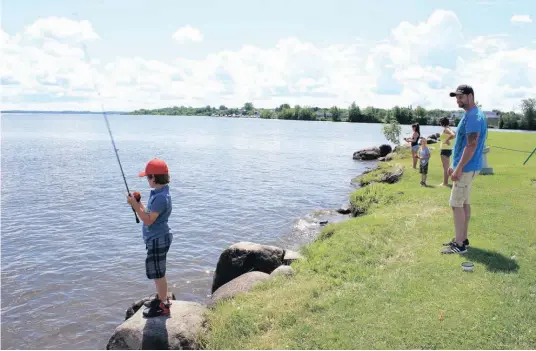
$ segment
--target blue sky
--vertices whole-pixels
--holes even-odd
[[[3,108],[84,109],[96,105],[96,96],[89,81],[97,81],[107,106],[122,109],[179,105],[239,105],[252,100],[256,106],[269,107],[283,102],[320,106],[343,105],[355,100],[358,104],[380,106],[419,104],[429,108],[449,107],[452,102],[444,98],[444,93],[463,81],[474,85],[482,103],[490,108],[512,109],[519,97],[536,97],[535,32],[536,2],[524,1],[385,1],[187,1],[115,1],[4,0],[2,10],[3,50],[2,77]],[[88,66],[78,50],[86,44],[92,64]],[[183,27],[182,35],[172,36]]]

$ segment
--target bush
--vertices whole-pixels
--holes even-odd
[[[388,118],[389,118],[386,124],[384,124],[382,129],[385,137],[389,141],[395,144],[396,145],[400,145],[401,126],[400,125],[395,117],[391,114],[390,114]]]

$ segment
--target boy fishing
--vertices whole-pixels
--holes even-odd
[[[147,251],[147,256],[145,262],[147,279],[154,280],[157,294],[153,300],[152,299],[143,312],[143,316],[148,318],[160,316],[170,316],[170,303],[168,299],[168,287],[166,275],[166,261],[167,253],[173,240],[173,236],[168,224],[168,220],[172,210],[172,203],[168,185],[170,181],[168,166],[164,161],[155,158],[147,163],[144,171],[139,174],[139,177],[147,177],[149,185],[152,188],[146,208],[141,201],[141,197],[127,195],[127,201],[135,211],[143,223],[142,231],[142,235]]]

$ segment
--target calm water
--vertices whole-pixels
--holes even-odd
[[[145,248],[141,238],[141,230],[125,200],[125,189],[103,118],[98,115],[33,115],[10,114],[2,116],[1,225],[1,262],[2,348],[40,348],[73,349],[104,348],[115,327],[123,321],[125,309],[134,301],[154,292],[154,284],[145,278]],[[168,162],[172,176],[171,187],[174,209],[170,222],[175,238],[169,254],[168,273],[170,288],[180,300],[204,302],[210,292],[212,274],[220,254],[228,245],[244,240],[268,244],[290,246],[289,237],[300,218],[318,209],[336,208],[346,201],[351,190],[350,180],[368,166],[352,160],[352,153],[357,149],[385,142],[380,125],[197,117],[139,116],[110,115],[109,119],[130,189],[142,191],[142,201],[147,199],[149,190],[146,181],[135,177],[149,159],[159,157]],[[438,131],[436,127],[424,127],[424,134]],[[404,126],[403,133],[409,133],[409,126]]]

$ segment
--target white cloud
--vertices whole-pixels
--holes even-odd
[[[61,40],[70,39],[77,41],[84,41],[98,39],[99,37],[93,28],[90,22],[86,20],[76,21],[65,18],[51,17],[39,19],[29,26],[25,28],[25,33],[31,37],[40,39],[43,38],[52,38]]]
[[[318,106],[348,106],[354,99],[358,105],[382,107],[420,105],[429,108],[457,109],[447,93],[459,84],[466,83],[474,85],[477,100],[487,109],[510,109],[523,98],[536,95],[536,48],[528,46],[521,48],[514,47],[506,34],[499,34],[466,38],[460,21],[454,12],[439,10],[420,23],[403,22],[391,30],[391,35],[380,42],[366,44],[360,41],[322,46],[293,37],[280,39],[272,48],[246,45],[239,49],[214,52],[199,60],[180,58],[167,61],[152,60],[141,57],[122,57],[106,62],[97,57],[86,63],[78,41],[96,37],[90,23],[75,26],[78,30],[61,31],[56,29],[38,30],[45,23],[59,22],[49,19],[40,20],[28,27],[33,29],[13,35],[0,31],[1,54],[0,69],[3,85],[3,108],[99,110],[101,99],[106,109],[127,110],[142,108],[155,108],[178,105],[193,106],[215,105],[240,106],[247,100],[260,107],[274,107],[283,103]],[[100,99],[92,83],[97,83]]]
[[[511,22],[514,23],[532,23],[532,20],[530,16],[528,15],[513,15],[511,18]]]
[[[482,56],[486,56],[492,53],[502,51],[507,49],[509,45],[507,40],[508,36],[507,34],[497,34],[499,35],[481,36],[476,37],[468,42],[465,47]]]
[[[188,42],[188,41],[195,42],[199,42],[203,41],[203,36],[199,29],[193,27],[189,25],[186,25],[186,26],[179,28],[172,36],[173,39],[181,43]]]

